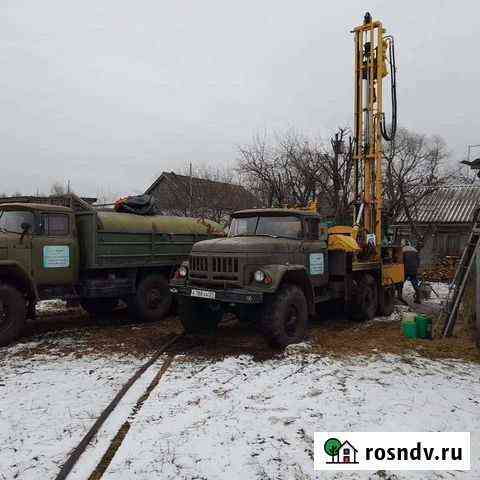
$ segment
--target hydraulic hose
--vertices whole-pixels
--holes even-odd
[[[385,120],[385,114],[382,114],[382,117],[380,126],[382,137],[387,141],[393,141],[396,133],[397,127],[397,104],[396,81],[396,70],[395,51],[394,40],[392,36],[388,36],[384,38],[388,41],[389,49],[389,62],[391,77],[390,85],[391,89],[392,114],[391,119],[391,127],[388,133]]]

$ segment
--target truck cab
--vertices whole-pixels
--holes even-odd
[[[51,205],[11,203],[0,205],[0,259],[0,265],[10,262],[15,264],[34,280],[39,297],[50,296],[46,292],[53,286],[57,287],[70,286],[78,280],[78,250],[75,220],[73,212],[70,208]]]
[[[233,214],[228,237],[200,242],[194,245],[188,262],[180,267],[171,286],[172,293],[179,295],[180,317],[187,332],[196,333],[216,328],[224,312],[232,311],[243,321],[257,321],[272,343],[280,346],[299,341],[304,337],[309,313],[313,313],[315,303],[328,296],[328,229],[320,225],[320,218],[317,214],[302,210],[271,208],[239,211]]]
[[[24,321],[19,319],[34,315],[35,302],[39,299],[55,296],[64,297],[72,292],[72,286],[78,281],[78,248],[74,215],[70,208],[60,206],[29,203],[0,203],[0,343],[6,343],[18,335],[18,330],[22,328]],[[15,310],[15,315],[11,314]]]

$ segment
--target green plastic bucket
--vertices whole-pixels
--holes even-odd
[[[415,321],[417,330],[417,334],[418,338],[427,339],[432,339],[432,319],[424,314],[419,314],[415,317]]]
[[[407,338],[416,339],[417,337],[417,326],[416,322],[407,321],[403,321],[402,324],[403,335]]]

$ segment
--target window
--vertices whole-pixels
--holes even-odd
[[[233,218],[230,229],[229,236],[269,236],[296,239],[300,239],[303,236],[301,220],[295,216],[279,216],[263,216],[243,217]]]
[[[231,223],[229,236],[251,235],[254,235],[258,219],[258,217],[246,217],[244,218],[234,218]]]
[[[27,223],[33,228],[34,220],[33,213],[29,211],[10,211],[6,210],[0,212],[0,231],[23,234],[22,224]]]
[[[455,234],[456,235],[448,235],[447,238],[447,246],[446,251],[447,249],[447,255],[458,255],[460,250],[460,240],[459,235]]]
[[[69,234],[69,216],[65,214],[46,214],[43,216],[44,222],[44,233],[48,236],[65,236]]]
[[[308,236],[307,238],[311,240],[318,240],[319,238],[319,219],[308,219],[306,223],[307,223],[308,232]]]

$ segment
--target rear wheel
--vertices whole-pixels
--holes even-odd
[[[355,321],[365,321],[373,319],[378,309],[378,290],[377,283],[374,277],[368,273],[358,278],[353,297],[351,303],[348,307],[350,318]]]
[[[26,320],[26,300],[20,291],[13,287],[8,285],[0,285],[0,346],[7,345],[19,337],[24,327]]]
[[[158,274],[152,274],[142,279],[139,284],[136,293],[128,302],[128,306],[131,313],[143,321],[150,322],[161,320],[169,313],[172,306],[172,296],[168,284],[168,280],[164,275]]]
[[[187,297],[179,299],[179,317],[186,333],[191,334],[213,333],[217,328],[219,323],[222,319],[223,315],[223,310],[219,304],[198,300],[194,300]]]
[[[272,346],[282,348],[290,344],[297,343],[303,340],[307,332],[308,320],[308,308],[306,299],[302,290],[297,285],[286,284],[279,289],[271,298],[267,300],[264,306],[260,325],[262,332]]]
[[[86,298],[81,300],[81,304],[82,308],[86,311],[92,316],[94,316],[111,313],[119,304],[119,298]]]

